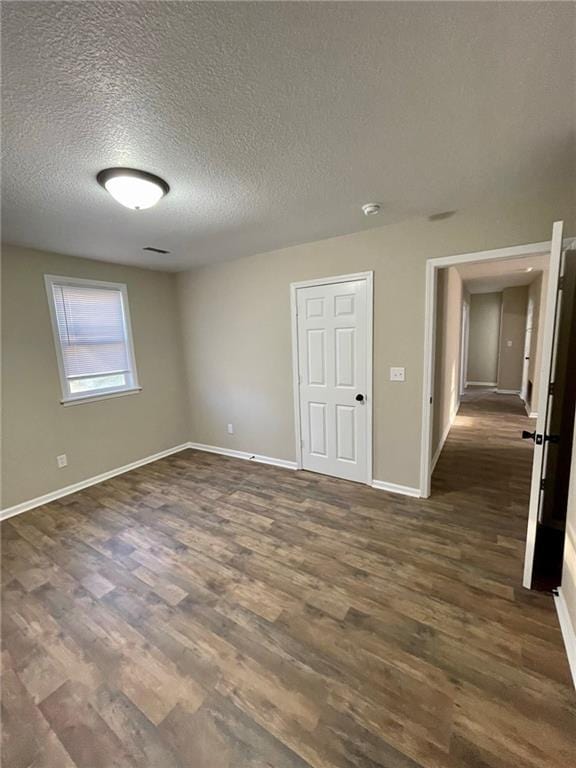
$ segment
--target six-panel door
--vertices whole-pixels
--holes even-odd
[[[297,289],[298,352],[303,469],[362,482],[368,482],[367,453],[367,363],[367,285],[365,279]]]

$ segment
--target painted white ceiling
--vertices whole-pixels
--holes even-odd
[[[461,276],[465,286],[470,293],[483,293],[498,292],[508,287],[528,285],[536,279],[540,273],[548,269],[549,254],[538,254],[512,259],[502,259],[491,261],[464,264],[456,267]]]
[[[5,241],[87,257],[160,268],[178,269],[355,231],[413,217],[466,208],[482,201],[519,200],[532,185],[547,185],[572,165],[574,69],[574,5],[570,3],[267,3],[13,2],[2,4],[3,104],[3,236]],[[99,169],[120,164],[157,172],[171,184],[171,193],[153,209],[137,212],[121,208],[94,180]],[[385,206],[381,217],[363,218],[359,204],[376,200]],[[143,246],[168,248],[169,257],[142,253]]]

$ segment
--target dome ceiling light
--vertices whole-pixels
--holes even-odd
[[[107,190],[116,201],[128,208],[135,210],[141,210],[152,207],[169,192],[170,188],[167,182],[155,175],[144,171],[129,168],[115,167],[100,171],[96,177],[99,184]]]
[[[362,206],[362,210],[365,216],[376,215],[380,213],[381,209],[381,205],[378,203],[368,203],[363,205]]]

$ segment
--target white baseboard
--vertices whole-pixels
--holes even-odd
[[[498,389],[497,387],[496,392],[498,394],[511,395],[515,395],[520,396],[520,390],[510,389]]]
[[[196,450],[208,452],[245,460],[250,460],[291,470],[298,470],[297,462],[269,457],[242,451],[195,443],[190,443],[188,447]],[[395,484],[377,480],[373,480],[371,486],[376,489],[418,498],[420,497],[420,490],[417,488]]]
[[[297,462],[293,461],[264,456],[247,452],[213,446],[190,442],[187,447],[196,450],[223,455],[244,460],[250,460],[256,462],[284,468],[286,469],[295,470],[298,468]]]
[[[433,473],[442,451],[452,425],[453,424],[449,423],[446,428],[444,433],[441,438],[441,439],[432,459],[430,470],[431,475]]]
[[[476,386],[493,387],[497,387],[497,382],[472,381],[467,381],[465,386]]]
[[[6,519],[51,502],[84,489],[163,458],[191,447],[191,443],[184,443],[128,464],[89,478],[19,504],[0,510],[0,520]]]
[[[557,613],[572,676],[575,688],[576,688],[576,628],[573,626],[562,588],[559,587],[554,597]]]
[[[432,474],[438,461],[445,443],[447,439],[449,433],[453,425],[461,403],[459,400],[456,408],[451,415],[448,423],[441,438],[438,446],[435,452],[431,463],[430,474]]]
[[[408,496],[417,498],[421,497],[420,489],[418,488],[396,484],[378,480],[373,480],[371,484],[373,488],[389,492]]]
[[[0,510],[0,520],[4,520],[32,509],[49,503],[145,465],[186,449],[190,449],[217,454],[274,466],[290,470],[298,469],[297,462],[230,449],[191,442],[188,442],[92,477],[10,507]],[[401,485],[373,479],[371,486],[376,489],[418,498],[421,496],[419,488]]]

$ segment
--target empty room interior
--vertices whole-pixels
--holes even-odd
[[[574,768],[576,761],[576,5],[571,2],[25,2],[2,0],[1,508],[2,766],[18,768]]]

